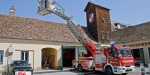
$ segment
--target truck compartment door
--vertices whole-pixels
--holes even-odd
[[[101,64],[102,62],[102,51],[98,50],[96,51],[95,52],[95,57],[94,55],[95,64]]]

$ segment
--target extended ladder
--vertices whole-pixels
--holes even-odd
[[[78,29],[79,28],[81,27],[77,26],[77,25],[74,21],[69,14],[67,14],[64,10],[59,8],[55,8],[55,11],[54,9],[53,13],[67,21],[67,25],[70,30],[78,40],[82,45],[88,45],[88,40],[83,36],[84,35],[80,33]]]
[[[69,29],[81,44],[83,45],[87,52],[89,56],[94,56],[96,48],[94,44],[93,44],[91,40],[87,39],[88,38],[86,34],[82,29],[81,27],[77,25],[70,15],[64,10],[60,8],[55,7],[55,3],[57,3],[53,0],[40,0],[38,1],[39,5],[38,10],[38,14],[42,15],[43,16],[48,14],[53,13],[58,16],[67,21],[67,25]]]

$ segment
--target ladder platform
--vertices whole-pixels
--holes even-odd
[[[46,8],[42,10],[37,12],[39,15],[44,16],[48,14],[49,14],[53,13],[47,8]]]

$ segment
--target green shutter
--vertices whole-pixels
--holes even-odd
[[[143,48],[141,48],[139,49],[140,55],[141,63],[145,64],[145,60],[144,55]]]

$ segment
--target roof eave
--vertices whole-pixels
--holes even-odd
[[[98,5],[91,2],[88,2],[88,3],[85,8],[84,11],[85,12],[86,12],[89,6],[89,4],[91,4],[95,6],[103,8],[107,10],[109,10],[111,9]]]

